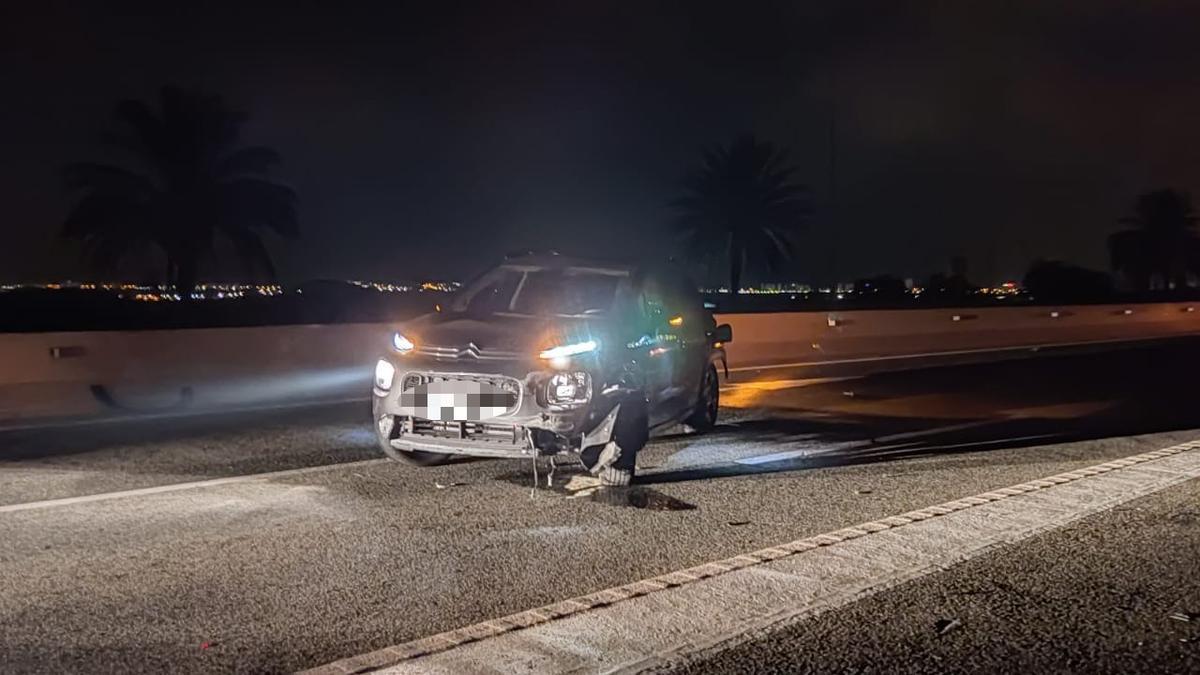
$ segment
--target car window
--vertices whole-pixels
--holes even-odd
[[[664,294],[662,286],[656,278],[646,278],[641,287],[640,302],[642,316],[648,328],[657,329],[666,324],[667,318],[667,300]]]
[[[524,273],[521,269],[499,268],[485,275],[463,291],[463,295],[456,305],[456,309],[472,314],[490,314],[507,311],[512,297],[521,283]]]
[[[620,273],[597,270],[502,267],[482,276],[463,290],[453,306],[454,310],[476,315],[503,313],[534,315],[593,315],[605,313],[612,307],[623,277]]]
[[[523,314],[587,315],[607,312],[612,306],[621,277],[612,274],[567,270],[540,270],[528,273],[511,306],[512,311]]]
[[[703,330],[703,300],[694,284],[684,277],[670,277],[667,295],[668,314],[672,317],[683,317],[683,329],[688,330]]]

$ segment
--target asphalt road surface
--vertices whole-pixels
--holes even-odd
[[[627,491],[602,491],[574,467],[559,467],[535,489],[531,461],[466,461],[427,470],[378,460],[361,404],[0,433],[0,670],[7,672],[286,672],[320,665],[575,596],[955,499],[1200,438],[1200,340],[1178,340],[1151,346],[841,379],[838,373],[778,373],[769,381],[736,384],[724,392],[723,425],[707,437],[676,431],[655,439],[639,457],[639,481]],[[750,632],[716,650],[688,655],[670,668],[725,672],[751,670],[1013,670],[1045,664],[1048,669],[1196,672],[1200,621],[1169,617],[1200,612],[1195,481],[1185,482],[795,623]],[[943,635],[931,628],[941,619],[960,621]]]

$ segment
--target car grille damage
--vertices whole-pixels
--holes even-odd
[[[515,448],[522,448],[526,446],[525,431],[523,426],[482,422],[429,420],[417,418],[410,418],[405,422],[404,433],[420,437],[466,441]]]

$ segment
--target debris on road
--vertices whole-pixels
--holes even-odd
[[[851,390],[847,390],[842,392],[844,397],[851,397],[851,398],[855,396],[855,392]]]
[[[861,488],[855,490],[855,494],[864,495],[868,494],[872,494],[873,490],[868,488]]]
[[[563,487],[564,490],[572,496],[585,496],[601,486],[601,482],[599,478],[589,475],[581,474],[572,475]]]
[[[440,482],[435,482],[434,484],[436,489],[445,489],[453,487],[463,486],[468,485],[468,483],[462,482],[452,482],[444,484]]]
[[[1200,612],[1175,612],[1169,615],[1171,619],[1183,622],[1191,622],[1200,620]]]
[[[733,526],[741,526],[749,524],[752,521],[746,520],[740,520],[736,521],[728,521],[726,525]]]
[[[939,619],[935,624],[935,628],[937,635],[941,636],[946,634],[962,625],[960,619]]]

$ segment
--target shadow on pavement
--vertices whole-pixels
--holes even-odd
[[[749,384],[736,387],[725,397],[732,411],[745,410],[749,418],[718,427],[710,436],[696,438],[697,445],[740,444],[760,446],[758,454],[714,464],[642,473],[637,480],[641,485],[880,462],[941,454],[973,452],[1200,428],[1200,390],[1192,376],[1200,372],[1200,352],[1195,341],[1078,355],[899,372],[786,388]]]
[[[342,425],[361,426],[369,431],[370,415],[366,401],[346,403],[140,418],[86,420],[55,426],[0,431],[0,461],[36,460],[48,457],[80,454],[122,447],[163,445],[184,441],[202,441],[252,431],[256,436],[269,439],[273,432],[301,432],[305,429]]]
[[[724,460],[683,462],[678,468],[644,469],[637,482],[643,485],[728,476],[870,463],[947,453],[963,453],[1195,428],[1200,428],[1200,391],[1193,376],[1200,372],[1200,340],[1194,339],[1079,354],[1047,356],[987,364],[945,366],[841,380],[819,380],[800,385],[763,382],[739,383],[723,394],[723,417],[730,420],[708,435],[672,434],[654,441],[699,449],[722,449]],[[122,470],[136,472],[176,471],[165,455],[187,453],[186,461],[177,470],[201,474],[277,468],[268,461],[294,466],[379,457],[370,428],[366,401],[325,406],[175,417],[126,422],[87,424],[18,431],[0,431],[0,462],[18,462],[65,456],[73,465],[93,461],[86,454],[104,452],[109,461],[122,461]],[[153,448],[154,462],[133,450]]]

